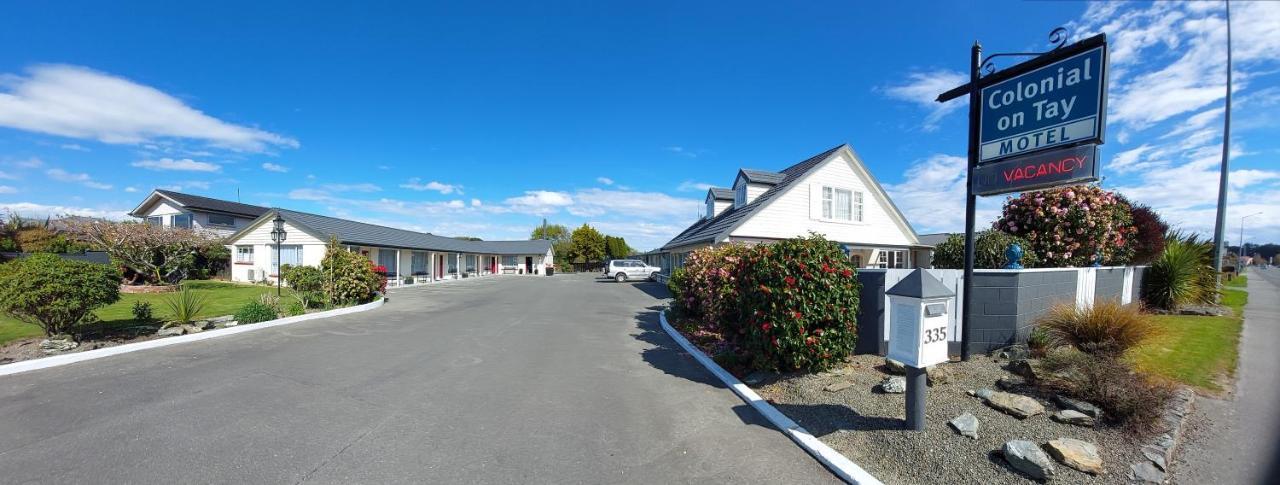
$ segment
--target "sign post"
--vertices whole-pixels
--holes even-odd
[[[971,49],[970,82],[938,95],[937,102],[945,102],[967,95],[969,99],[969,121],[965,245],[960,342],[962,361],[970,358],[970,317],[975,244],[974,237],[976,197],[1095,181],[1099,178],[1096,145],[1102,144],[1105,125],[1107,49],[1105,33],[1066,46],[1067,30],[1060,27],[1050,33],[1051,50],[1046,52],[996,53],[983,60],[981,46],[975,42]],[[1027,61],[997,72],[993,59],[1000,57],[1034,57]]]
[[[948,315],[954,306],[954,292],[922,269],[917,269],[886,291],[891,311],[889,350],[886,357],[903,363],[906,371],[906,423],[908,430],[923,431],[925,424],[925,408],[927,378],[925,368],[948,361]]]

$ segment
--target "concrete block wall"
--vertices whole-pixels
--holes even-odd
[[[856,274],[861,287],[857,323],[857,334],[858,338],[855,347],[855,354],[883,354],[888,350],[883,348],[882,338],[885,304],[885,273],[881,271],[860,271]]]
[[[1094,301],[1101,301],[1105,299],[1119,299],[1121,294],[1124,292],[1125,274],[1125,268],[1098,268],[1096,271],[1096,277],[1094,297]]]

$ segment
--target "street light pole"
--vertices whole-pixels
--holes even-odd
[[[1262,214],[1264,212],[1258,212],[1241,217],[1240,229],[1239,248],[1237,259],[1237,273],[1239,273],[1241,269],[1240,258],[1244,256],[1246,251],[1244,241],[1244,223],[1247,218]]]
[[[273,220],[274,227],[271,232],[272,241],[275,243],[277,253],[276,262],[277,296],[278,298],[282,296],[282,281],[283,277],[282,272],[282,243],[286,240],[287,234],[284,228],[284,220],[278,213]]]
[[[1229,167],[1230,122],[1231,116],[1232,72],[1231,38],[1230,11],[1229,0],[1226,2],[1226,32],[1227,38],[1226,61],[1227,77],[1224,119],[1223,146],[1217,212],[1214,237],[1214,253],[1213,266],[1215,273],[1215,282],[1219,279],[1221,274],[1223,253]]]

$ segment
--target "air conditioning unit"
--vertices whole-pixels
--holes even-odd
[[[247,272],[247,281],[252,282],[258,281],[260,275],[256,269],[250,268]]]

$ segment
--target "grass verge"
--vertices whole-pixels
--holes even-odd
[[[1148,374],[1198,388],[1213,393],[1223,392],[1225,383],[1233,379],[1238,361],[1238,343],[1243,324],[1243,308],[1249,296],[1246,292],[1228,289],[1224,291],[1223,304],[1233,309],[1234,315],[1221,317],[1181,315],[1162,315],[1153,317],[1162,329],[1162,334],[1140,347],[1133,349],[1129,354],[1137,369]]]
[[[1223,286],[1229,288],[1246,288],[1248,275],[1239,275],[1239,276],[1223,282]]]
[[[192,290],[200,291],[206,295],[205,306],[198,316],[204,318],[233,314],[244,304],[256,300],[263,294],[274,294],[276,288],[259,285],[250,285],[204,280],[183,282],[184,286]],[[132,314],[132,306],[135,301],[146,301],[151,303],[154,318],[162,322],[170,317],[165,302],[173,293],[163,294],[122,294],[119,301],[95,312],[100,319],[99,328],[104,331],[123,328],[148,325],[148,323],[135,321]],[[42,336],[43,332],[38,326],[22,322],[6,315],[0,315],[0,346],[17,339]],[[284,298],[289,298],[290,290],[286,288],[284,292]]]

